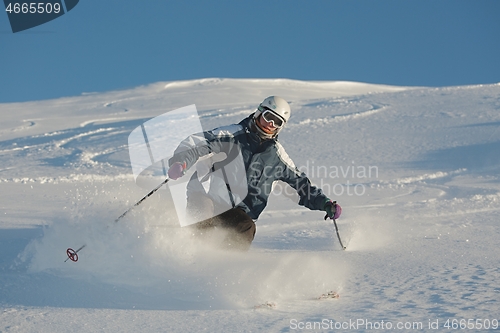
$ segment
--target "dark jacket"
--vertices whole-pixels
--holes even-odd
[[[241,160],[244,167],[244,175],[246,172],[245,196],[239,200],[233,201],[233,206],[241,207],[252,219],[256,220],[265,208],[274,182],[278,180],[285,182],[295,189],[300,197],[299,204],[313,210],[323,210],[328,199],[319,188],[312,186],[310,181],[305,174],[297,169],[277,139],[261,140],[257,133],[251,129],[253,122],[252,115],[237,124],[222,127],[191,136],[186,139],[179,145],[169,162],[171,166],[174,162],[186,162],[187,168],[191,167],[203,156],[225,152],[229,159],[234,159],[234,150],[241,154]],[[192,186],[188,187],[188,197],[190,187],[192,191],[203,191],[202,182],[208,179],[195,173],[191,179]],[[225,172],[224,177],[227,189],[231,192],[227,179],[232,177]],[[218,169],[212,166],[212,171]]]

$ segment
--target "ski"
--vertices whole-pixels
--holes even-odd
[[[336,292],[334,291],[330,291],[328,292],[323,294],[316,298],[316,299],[320,300],[327,299],[337,299],[341,296]]]
[[[313,298],[313,300],[320,300],[335,299],[339,299],[340,297],[339,293],[338,293],[334,291],[329,291],[317,297]],[[253,309],[274,309],[277,307],[277,303],[268,301],[254,306]]]
[[[266,303],[259,304],[253,307],[255,309],[275,309],[277,306],[278,305],[274,302],[264,302]]]

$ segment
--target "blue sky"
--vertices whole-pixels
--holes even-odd
[[[0,14],[0,103],[36,100],[78,95],[84,92],[97,92],[129,88],[155,82],[214,77],[249,78],[287,78],[305,80],[343,80],[396,85],[437,86],[500,83],[500,0],[419,0],[409,1],[398,0],[290,1],[256,1],[82,0],[72,11],[55,20],[23,32],[12,34],[6,12]]]

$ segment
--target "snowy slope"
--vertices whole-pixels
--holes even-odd
[[[500,85],[435,88],[396,87],[347,82],[308,82],[288,80],[207,79],[190,81],[157,83],[125,91],[85,94],[78,97],[0,105],[2,120],[0,127],[0,332],[138,332],[265,332],[332,331],[342,324],[351,326],[335,331],[435,331],[428,326],[438,323],[440,330],[463,319],[480,319],[485,323],[500,319],[500,267],[498,214],[500,210]],[[347,251],[341,251],[332,224],[323,220],[323,214],[297,206],[287,187],[278,184],[268,206],[257,223],[257,235],[249,253],[229,255],[196,243],[176,224],[167,190],[161,190],[118,224],[111,222],[149,191],[134,184],[126,142],[131,131],[149,119],[182,106],[196,104],[204,129],[241,121],[266,95],[281,95],[292,103],[293,116],[279,138],[297,166],[343,206],[344,212],[338,223]],[[77,263],[65,262],[65,248],[87,244]],[[331,289],[340,292],[340,299],[318,301],[313,298]],[[276,310],[253,310],[253,306],[266,301],[277,302]]]

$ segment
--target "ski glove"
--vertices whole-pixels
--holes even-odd
[[[325,220],[328,218],[333,219],[337,219],[341,216],[342,210],[341,206],[334,201],[329,200],[325,203],[324,210],[326,211]]]
[[[178,162],[174,162],[170,167],[168,171],[168,177],[173,180],[177,180],[177,179],[182,177],[185,173],[186,167],[186,162],[182,163]]]

